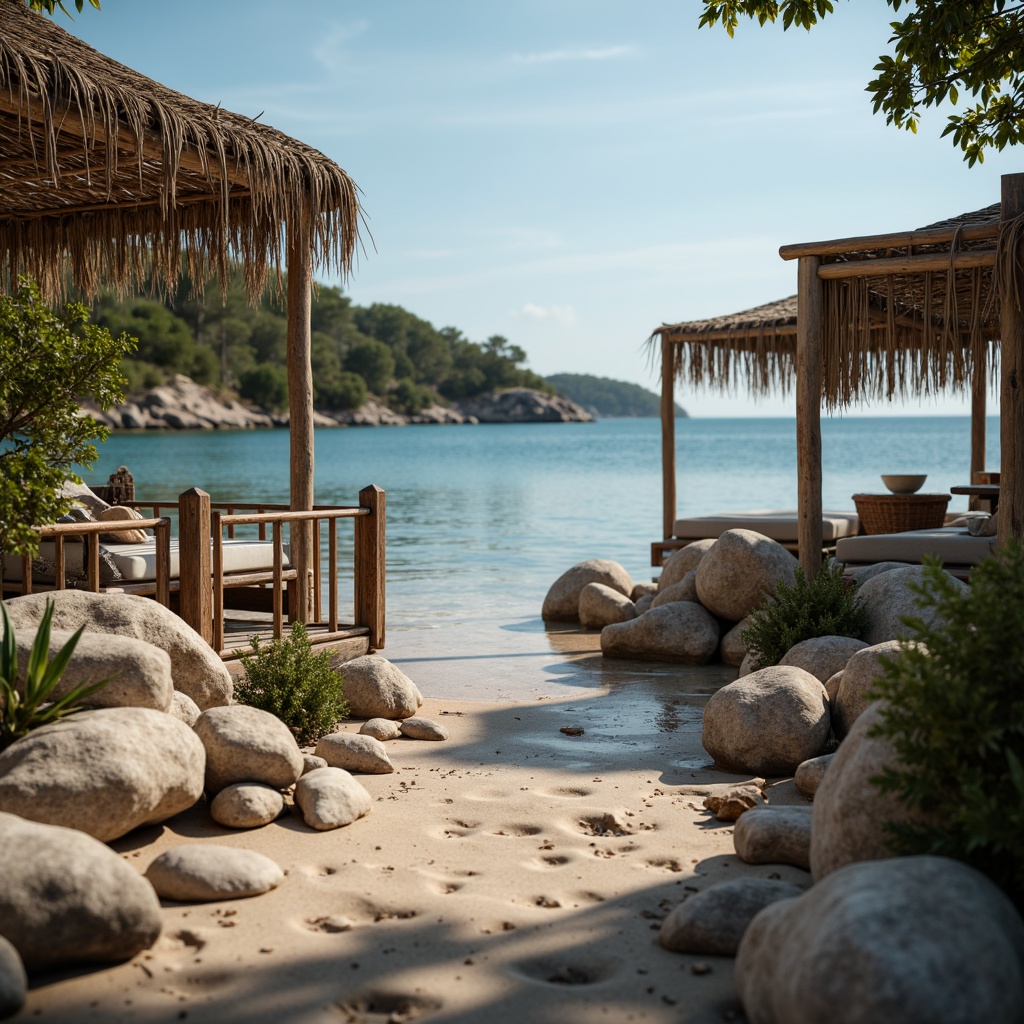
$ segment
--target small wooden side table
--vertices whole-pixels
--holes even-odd
[[[944,526],[946,510],[951,494],[889,494],[857,494],[852,496],[860,519],[862,533],[871,535],[895,533],[936,528]]]

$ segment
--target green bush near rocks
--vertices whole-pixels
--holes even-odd
[[[273,640],[264,646],[257,635],[251,638],[252,654],[240,658],[245,677],[234,685],[234,696],[237,701],[274,714],[288,726],[302,745],[314,744],[321,736],[334,730],[338,722],[348,714],[348,706],[343,696],[343,676],[331,666],[331,653],[327,650],[314,654],[304,624],[295,622],[290,637]]]
[[[962,860],[992,878],[1024,912],[1024,609],[1024,546],[1014,541],[973,571],[969,590],[960,593],[936,560],[926,566],[924,583],[916,588],[922,611],[935,610],[943,625],[931,626],[918,616],[904,619],[919,643],[885,665],[871,695],[886,701],[875,734],[891,740],[900,762],[872,780],[882,792],[896,793],[907,805],[928,814],[928,823],[889,824],[892,850],[902,854],[935,854]]]
[[[794,584],[778,581],[761,607],[752,613],[747,627],[740,636],[742,642],[755,659],[757,669],[777,665],[784,655],[798,642],[822,636],[844,636],[860,639],[867,628],[867,614],[858,601],[855,590],[843,577],[843,566],[837,563],[823,566],[812,581],[808,581],[801,567],[796,569]]]

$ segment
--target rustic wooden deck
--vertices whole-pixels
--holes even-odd
[[[257,634],[263,644],[274,640],[272,616],[244,613],[237,617],[233,614],[224,619],[224,646],[219,653],[223,661],[233,660],[251,652],[251,638]],[[343,653],[345,660],[369,653],[371,649],[368,626],[340,625],[337,630],[331,631],[327,623],[310,623],[305,627],[310,640],[316,646],[325,646]],[[285,623],[282,628],[283,637],[291,636],[292,624]]]

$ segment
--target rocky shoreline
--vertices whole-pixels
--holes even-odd
[[[227,430],[288,427],[288,413],[277,413],[245,405],[236,399],[223,397],[212,389],[179,374],[168,384],[132,394],[125,402],[104,411],[91,403],[83,403],[82,410],[103,425],[113,430],[196,429],[216,429]],[[359,409],[333,413],[315,412],[314,425],[326,427],[365,426],[402,426],[412,424],[536,423],[547,422],[592,422],[594,417],[569,399],[526,388],[510,388],[474,397],[448,407],[435,404],[409,415],[396,412],[374,398],[369,398]]]

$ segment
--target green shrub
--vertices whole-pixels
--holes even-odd
[[[962,592],[936,562],[925,566],[925,583],[917,588],[919,607],[935,614],[941,625],[929,625],[920,617],[904,619],[923,647],[908,648],[887,664],[872,694],[887,701],[874,734],[891,740],[900,762],[872,780],[882,791],[895,794],[905,805],[927,813],[930,823],[889,825],[893,852],[938,854],[962,860],[990,876],[1024,911],[1024,606],[1024,545],[1011,541],[995,559],[987,560],[973,571],[969,591]]]
[[[335,727],[348,713],[348,707],[343,697],[343,675],[331,667],[331,653],[325,650],[315,655],[303,623],[294,623],[289,638],[275,639],[263,647],[258,636],[251,639],[252,654],[240,658],[246,676],[235,685],[234,696],[237,701],[272,713],[288,725],[301,745],[312,744]]]
[[[0,649],[0,751],[37,728],[82,710],[86,698],[107,684],[108,680],[79,684],[55,699],[52,694],[59,683],[84,629],[80,628],[50,661],[49,650],[53,604],[48,602],[33,643],[24,675],[19,672],[15,631],[6,607],[0,602],[4,634]]]
[[[812,581],[808,581],[801,567],[797,568],[793,586],[781,581],[777,583],[762,606],[751,614],[748,626],[741,636],[742,641],[755,660],[755,669],[776,665],[794,645],[804,640],[822,636],[844,636],[860,638],[867,628],[867,616],[856,597],[855,590],[843,577],[843,566],[837,563],[823,566]]]

